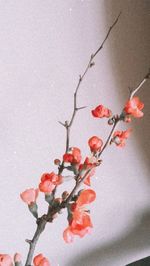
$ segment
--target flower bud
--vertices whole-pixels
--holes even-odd
[[[69,196],[69,192],[68,191],[64,191],[62,194],[62,199],[64,200]]]
[[[33,262],[34,266],[50,266],[50,264],[49,260],[45,257],[44,258],[43,254],[38,254],[40,255],[35,256],[33,260]]]
[[[60,204],[62,202],[62,198],[57,198],[56,197],[55,202]]]
[[[114,123],[114,118],[110,118],[108,121],[108,125],[113,125]]]
[[[16,263],[17,262],[21,262],[22,257],[21,254],[17,253],[15,253],[14,258],[14,262]]]
[[[62,162],[58,159],[55,159],[54,162],[55,165],[60,165],[61,163]]]
[[[22,261],[22,256],[18,253],[17,252],[14,256],[14,260],[15,266],[22,266],[22,262],[21,259]]]
[[[103,142],[99,137],[95,136],[91,137],[88,141],[88,144],[91,150],[91,152],[94,152],[95,153],[100,151],[102,147],[103,143]]]

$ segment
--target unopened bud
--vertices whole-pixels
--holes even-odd
[[[64,200],[69,196],[69,192],[68,191],[64,191],[62,194],[62,199]]]
[[[22,261],[22,256],[18,253],[17,252],[14,256],[14,260],[15,266],[22,266],[22,262],[21,259]]]
[[[113,125],[114,123],[114,118],[110,118],[108,121],[109,126],[110,125]]]
[[[60,165],[61,161],[59,159],[55,159],[54,162],[55,165]]]
[[[53,203],[54,206],[57,206],[61,204],[62,200],[62,198],[56,198]]]

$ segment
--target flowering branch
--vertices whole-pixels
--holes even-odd
[[[66,147],[65,154],[63,160],[61,164],[59,164],[58,171],[58,176],[60,176],[65,168],[64,164],[68,161],[73,165],[67,168],[75,173],[74,179],[76,180],[76,184],[70,193],[62,200],[56,202],[55,196],[56,190],[58,183],[52,191],[52,197],[49,202],[50,203],[47,214],[45,214],[41,217],[37,219],[37,229],[32,240],[29,240],[28,242],[30,246],[25,266],[31,265],[31,263],[35,248],[40,235],[44,230],[47,222],[52,222],[55,217],[55,215],[65,208],[69,209],[70,202],[74,201],[74,197],[76,198],[75,202],[77,202],[80,196],[76,194],[78,190],[82,183],[86,181],[86,180],[91,174],[93,169],[100,165],[101,161],[100,158],[102,154],[110,142],[115,142],[119,146],[124,146],[124,139],[128,138],[129,133],[128,131],[119,133],[121,135],[115,135],[113,136],[115,129],[119,121],[124,121],[129,119],[128,117],[131,113],[135,116],[141,116],[141,114],[133,114],[133,111],[130,111],[131,107],[129,109],[128,105],[134,105],[131,101],[132,101],[133,97],[137,92],[150,77],[150,73],[148,73],[136,88],[130,92],[129,102],[128,102],[120,115],[115,115],[111,117],[108,121],[109,124],[112,124],[112,128],[108,137],[105,143],[101,149],[102,144],[100,139],[96,137],[91,138],[91,141],[95,140],[98,141],[98,149],[92,148],[92,144],[89,144],[91,149],[92,155],[95,160],[95,163],[89,163],[90,167],[87,168],[82,176],[82,171],[75,169],[74,167],[79,159],[76,159],[81,156],[79,151],[76,147],[72,150],[72,154],[70,154],[70,130],[78,110],[85,108],[86,107],[77,107],[77,96],[79,88],[83,79],[88,71],[94,64],[93,59],[98,53],[102,48],[110,33],[113,28],[116,24],[119,18],[120,14],[119,15],[113,24],[110,28],[102,44],[96,52],[91,56],[88,64],[84,72],[80,77],[74,94],[74,106],[72,115],[70,121],[65,121],[65,123],[60,122],[66,129]],[[105,108],[103,116],[110,117],[111,113],[109,109]],[[73,157],[72,156],[76,157],[74,164],[72,160]],[[95,110],[93,110],[94,117],[98,116],[94,114]],[[144,108],[141,105],[140,109]],[[70,230],[69,228],[65,230]]]
[[[28,189],[20,194],[22,199],[28,206],[29,210],[36,220],[37,227],[33,237],[31,240],[27,239],[26,241],[29,245],[29,249],[26,261],[25,266],[31,266],[35,248],[40,236],[45,229],[46,223],[52,223],[57,214],[61,213],[62,209],[66,208],[68,213],[68,226],[64,231],[63,236],[64,240],[68,243],[72,242],[75,234],[81,237],[88,233],[93,226],[90,217],[89,212],[86,208],[86,205],[94,201],[96,197],[96,193],[91,189],[82,189],[79,191],[80,186],[84,183],[85,185],[90,186],[90,179],[94,174],[96,168],[102,163],[101,156],[109,144],[114,143],[119,147],[124,147],[126,139],[128,138],[131,132],[131,128],[124,131],[115,131],[116,127],[120,121],[128,123],[131,122],[131,117],[135,117],[138,118],[144,116],[142,111],[144,104],[138,99],[140,98],[134,96],[148,79],[150,79],[150,70],[136,88],[131,90],[129,98],[124,107],[120,115],[113,115],[111,111],[102,105],[97,106],[92,112],[93,117],[98,118],[108,118],[108,124],[112,126],[109,134],[104,144],[101,138],[94,136],[87,141],[91,151],[91,157],[86,157],[83,163],[81,163],[82,158],[80,149],[76,147],[70,147],[70,131],[76,115],[77,111],[86,108],[85,106],[81,107],[78,107],[77,102],[77,95],[81,84],[89,69],[95,64],[93,60],[103,47],[112,30],[118,21],[121,14],[120,13],[108,31],[101,45],[91,57],[86,68],[82,75],[80,75],[78,83],[74,93],[74,100],[73,111],[70,120],[64,122],[66,123],[59,122],[66,130],[66,142],[65,153],[62,160],[56,159],[54,160],[54,164],[58,166],[58,175],[53,172],[43,174],[38,189]],[[71,192],[65,191],[62,194],[60,198],[55,198],[57,186],[63,182],[62,174],[65,169],[72,172],[75,184]],[[45,200],[48,204],[48,209],[46,214],[43,214],[40,218],[38,215],[38,207],[36,200],[38,196],[39,190],[45,194]],[[40,254],[35,256],[33,262],[34,266],[50,266],[49,260]],[[4,261],[4,265],[7,266],[13,265],[12,261],[9,255],[5,254],[0,254],[0,261]],[[15,266],[22,266],[21,261],[20,254],[16,253],[14,257]]]
[[[101,161],[99,160],[98,160],[96,165],[92,165],[85,173],[82,178],[79,178],[80,176],[79,172],[75,177],[76,181],[76,184],[66,199],[59,204],[59,205],[49,208],[47,215],[43,215],[42,217],[37,220],[37,224],[38,224],[36,232],[33,238],[34,239],[29,242],[30,245],[30,248],[28,256],[27,261],[32,260],[33,252],[35,248],[37,242],[41,233],[44,231],[46,223],[48,222],[52,222],[55,214],[60,212],[63,208],[66,208],[69,203],[70,202],[82,183],[83,183],[92,170],[94,168],[100,165]],[[122,117],[124,113],[124,110],[123,110],[120,116],[115,116],[110,119],[114,119],[114,123],[110,133],[103,147],[99,153],[97,157],[100,158],[100,157],[110,142],[111,139],[115,129],[119,121],[122,121],[123,119]],[[137,87],[132,91],[132,95],[134,95],[137,91],[137,88],[140,89],[146,80],[150,78],[150,73],[148,73],[140,83],[142,85]],[[27,262],[26,266],[30,265]],[[132,96],[131,100],[134,97]]]
[[[47,215],[43,215],[42,217],[37,220],[37,228],[35,233],[33,239],[28,242],[30,247],[25,265],[26,266],[30,266],[34,252],[36,244],[41,233],[43,232],[47,222],[53,220],[53,215],[58,212],[59,212],[61,208],[65,208],[70,201],[82,182],[86,179],[87,175],[91,172],[90,168],[85,174],[80,181],[76,181],[76,184],[74,188],[68,197],[60,206],[56,208],[52,208],[49,206]],[[93,60],[103,47],[111,32],[117,23],[121,14],[122,13],[120,13],[114,22],[110,27],[103,42],[102,43],[95,53],[90,56],[90,59],[86,68],[82,75],[79,76],[79,80],[76,88],[74,94],[74,105],[72,115],[70,121],[65,121],[65,123],[59,122],[62,125],[66,128],[66,148],[65,150],[66,154],[69,150],[70,138],[70,130],[75,118],[77,111],[78,111],[86,107],[78,107],[77,104],[77,96],[79,88],[84,78],[88,71],[94,64]],[[61,175],[64,169],[64,161],[62,161],[61,165],[59,165],[58,171],[58,175]],[[53,195],[53,200],[55,195],[57,186],[56,186],[52,193]]]
[[[98,155],[98,158],[100,158],[100,157],[110,142],[111,139],[114,132],[119,121],[122,121],[122,117],[124,112],[123,110],[119,117],[118,115],[113,117],[112,119],[114,120],[113,125],[113,126],[107,139],[101,150]],[[79,181],[80,182],[77,182],[75,187],[73,189],[65,202],[65,204],[69,203],[69,202],[80,186],[83,183],[87,176],[92,170],[94,166],[92,166]],[[143,85],[149,78],[150,80],[150,71],[149,71],[144,78],[136,88],[132,90],[131,94],[129,98],[130,99],[134,98],[133,97],[137,92]],[[100,160],[96,166],[99,166],[101,162]],[[62,206],[64,206],[63,203]],[[66,205],[65,206],[66,208]]]

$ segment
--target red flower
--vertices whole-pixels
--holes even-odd
[[[130,129],[129,129],[125,131],[118,131],[114,132],[113,137],[111,142],[113,142],[119,147],[124,147],[125,145],[125,140],[129,138],[127,137],[129,137],[132,130]]]
[[[85,189],[87,190],[83,190],[80,194],[76,202],[77,206],[78,207],[88,204],[92,202],[96,199],[96,195],[95,191],[94,191],[90,189]]]
[[[127,101],[126,106],[125,104],[124,110],[126,114],[130,114],[133,115],[133,116],[138,118],[143,116],[144,115],[142,111],[141,110],[143,109],[144,105],[144,103],[140,102],[139,98],[137,97],[133,97],[131,100]]]
[[[73,147],[72,147],[70,151],[70,153],[65,153],[63,156],[63,161],[69,163],[74,164],[78,164],[80,163],[82,158],[81,156],[81,152],[79,148]]]
[[[91,182],[90,178],[95,174],[95,169],[94,167],[86,177],[83,183],[86,185],[91,186]]]
[[[53,172],[49,173],[44,173],[41,178],[41,183],[39,184],[39,188],[41,192],[47,193],[51,193],[54,189],[56,185],[58,185],[62,183],[62,176],[57,175]]]
[[[35,256],[33,260],[33,262],[34,266],[50,266],[50,264],[49,260],[45,257],[44,258],[43,254],[38,254],[40,255]]]
[[[103,144],[103,141],[99,138],[96,136],[94,136],[90,138],[88,142],[88,144],[91,150],[91,152],[96,152],[100,151]]]
[[[90,172],[86,177],[84,181],[84,185],[85,184],[89,186],[91,185],[90,179],[95,173],[95,168],[97,160],[94,156],[90,158],[86,157],[86,158],[83,164],[80,164],[79,168],[81,176],[82,178],[85,173],[86,171],[87,170],[91,168],[91,171]]]
[[[97,106],[94,110],[91,111],[93,116],[97,118],[101,118],[105,117],[109,118],[112,114],[111,110],[109,110],[109,109],[104,107],[103,105],[101,105]]]
[[[74,219],[72,223],[72,224],[65,229],[63,235],[63,237],[66,243],[70,243],[73,242],[74,236],[75,235],[77,235],[81,237],[81,238],[85,236],[86,234],[91,232],[91,228],[93,227],[90,217],[88,213],[84,212],[84,214],[83,212],[80,218],[80,221],[78,222],[77,223]]]
[[[65,153],[63,156],[63,161],[69,163],[73,163],[73,159],[74,159],[72,154]]]
[[[96,196],[95,192],[93,190],[89,189],[87,190],[83,190],[79,196],[76,202],[72,204],[72,208],[71,209],[72,213],[72,217],[70,220],[69,225],[65,230],[63,234],[63,239],[64,237],[65,242],[69,243],[73,241],[74,235],[78,235],[78,236],[82,237],[86,234],[90,232],[90,231],[93,226],[88,212],[84,209],[84,205],[88,204],[95,200]]]

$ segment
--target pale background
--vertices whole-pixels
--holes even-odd
[[[23,241],[27,238],[31,238],[35,229],[35,224],[25,205],[19,198],[20,192],[28,188],[37,186],[42,172],[55,170],[52,161],[64,152],[65,138],[64,129],[56,122],[59,120],[64,121],[70,117],[73,101],[72,97],[79,75],[84,69],[91,53],[95,51],[104,38],[105,34],[119,12],[122,11],[122,16],[102,51],[95,60],[96,65],[89,73],[82,85],[79,95],[79,104],[89,106],[86,110],[81,111],[76,118],[72,131],[71,145],[81,147],[84,155],[88,154],[87,139],[93,135],[98,135],[105,139],[110,128],[102,121],[95,121],[90,115],[90,109],[98,104],[102,103],[112,109],[115,113],[120,111],[128,95],[128,86],[136,86],[147,72],[150,65],[150,0],[140,0],[40,0],[0,0],[0,143],[0,167],[1,171],[0,202],[0,253],[8,253],[12,255],[17,251],[25,257],[27,253],[28,244]],[[62,233],[67,224],[66,213],[59,217],[53,225],[48,225],[36,249],[36,253],[41,252],[50,259],[53,266],[121,266],[142,257],[150,255],[150,181],[149,170],[150,140],[149,128],[150,107],[149,109],[150,82],[147,82],[140,94],[141,99],[145,102],[145,115],[143,119],[136,120],[132,125],[133,133],[124,150],[111,146],[103,156],[104,163],[98,170],[96,176],[92,181],[92,187],[97,191],[97,199],[91,208],[91,214],[94,227],[92,234],[87,236],[83,239],[76,238],[73,244],[69,245],[65,244],[62,238]],[[46,210],[46,205],[40,196],[40,209]],[[69,188],[69,181],[64,184]],[[118,127],[125,128],[126,124]]]

